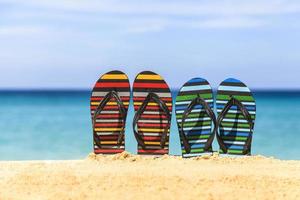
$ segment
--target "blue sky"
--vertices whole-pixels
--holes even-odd
[[[241,79],[252,88],[261,88],[300,89],[300,2],[284,0],[251,0],[247,1],[233,0],[182,1],[134,0],[127,1],[77,0],[29,0],[25,1],[9,0],[0,0],[0,88],[20,88],[24,89],[41,88],[90,88],[101,73],[114,69],[120,69],[128,74],[132,82],[136,74],[143,70],[152,70],[163,75],[169,84],[173,87],[179,87],[189,79],[197,76],[205,78],[215,87],[225,78],[234,77]]]

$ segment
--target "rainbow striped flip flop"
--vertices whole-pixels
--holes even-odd
[[[95,154],[113,154],[123,152],[125,149],[125,136],[124,138],[126,119],[130,98],[130,84],[127,75],[120,71],[111,71],[101,76],[94,86],[90,100],[90,107],[93,127],[94,149]]]
[[[200,156],[206,153],[212,153],[212,144],[215,132],[215,130],[211,125],[216,123],[216,119],[213,110],[214,103],[213,98],[213,94],[212,89],[208,81],[202,78],[193,78],[184,84],[180,90],[176,98],[175,111],[176,109],[176,117],[181,141],[182,157],[191,157]]]
[[[138,145],[138,154],[151,155],[159,155],[168,154],[169,148],[169,135],[171,122],[172,102],[172,98],[170,90],[167,84],[160,75],[150,71],[144,71],[136,76],[133,86],[133,96],[135,115],[133,121],[133,128],[134,132]]]
[[[230,78],[223,81],[218,88],[216,100],[217,110],[218,115],[217,122],[217,139],[220,146],[220,153],[224,154],[247,155],[251,155],[251,147],[254,124],[254,122],[256,115],[256,104],[253,96],[249,88],[243,83],[236,79]]]

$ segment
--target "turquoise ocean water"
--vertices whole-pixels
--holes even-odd
[[[67,159],[81,159],[86,157],[92,150],[92,132],[90,115],[89,110],[89,91],[2,91],[0,94],[0,160]],[[252,153],[265,155],[283,159],[300,159],[300,92],[292,91],[256,91],[254,94],[257,104],[257,116],[253,140]],[[136,143],[132,131],[131,125],[133,114],[132,104],[127,118],[126,137],[126,148],[128,152],[136,153]],[[170,153],[175,155],[180,153],[179,137],[175,117],[173,112],[170,143]],[[214,150],[218,150],[218,145],[214,141]],[[174,98],[178,92],[173,92]]]

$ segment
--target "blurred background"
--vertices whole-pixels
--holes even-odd
[[[92,131],[89,110],[89,98],[92,87],[101,74],[111,70],[117,69],[127,73],[132,83],[136,74],[143,70],[151,70],[162,75],[171,87],[175,98],[178,89],[188,80],[194,77],[205,77],[215,89],[222,80],[232,77],[240,79],[253,90],[257,103],[257,116],[253,146],[253,153],[287,159],[300,159],[300,126],[298,120],[300,116],[300,35],[300,2],[295,0],[252,0],[247,1],[229,0],[218,1],[212,0],[196,1],[162,1],[154,0],[150,1],[82,0],[46,0],[42,1],[34,0],[21,1],[15,0],[0,0],[0,160],[59,159],[75,159],[84,158],[92,149]],[[171,138],[171,154],[180,154],[179,138],[176,124],[173,118]],[[129,117],[127,124],[127,150],[135,153],[135,144],[131,129]],[[213,144],[216,151],[219,145]]]

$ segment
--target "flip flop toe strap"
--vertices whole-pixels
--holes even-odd
[[[227,153],[228,149],[224,143],[220,135],[219,134],[219,127],[221,126],[221,122],[222,122],[226,115],[229,111],[231,107],[235,105],[241,112],[247,121],[250,127],[250,134],[245,143],[244,149],[243,150],[243,154],[249,154],[251,149],[252,137],[254,123],[252,119],[250,114],[243,104],[237,99],[233,97],[231,97],[231,98],[227,103],[220,114],[218,115],[217,122],[217,129],[216,134],[217,140],[220,146],[220,147],[224,153]]]
[[[184,111],[181,123],[181,127],[179,132],[181,136],[186,153],[190,153],[191,149],[191,147],[189,143],[186,135],[184,132],[184,124],[188,116],[196,105],[202,105],[206,113],[211,119],[214,125],[214,129],[213,129],[212,133],[208,139],[204,148],[204,151],[208,151],[211,147],[214,137],[216,130],[216,119],[215,115],[213,111],[207,102],[202,98],[198,96],[198,97],[192,100],[185,111]]]
[[[122,128],[119,134],[117,142],[118,145],[121,145],[124,138],[125,125],[126,119],[126,109],[123,103],[123,102],[116,91],[109,91],[111,92],[107,93],[98,106],[95,111],[93,117],[93,126],[94,140],[97,146],[101,148],[101,144],[100,139],[99,139],[97,134],[96,133],[95,128],[97,117],[101,112],[109,101],[113,98],[114,98],[117,103],[117,104],[122,121]]]
[[[171,117],[170,111],[164,101],[162,101],[158,95],[152,92],[150,92],[145,99],[142,104],[136,112],[133,121],[133,128],[134,134],[138,143],[141,147],[145,149],[147,147],[146,146],[142,137],[138,132],[136,129],[137,125],[138,122],[144,112],[145,111],[148,104],[151,100],[158,104],[158,105],[165,114],[168,122],[166,128],[165,126],[164,131],[162,135],[161,134],[161,139],[160,144],[161,148],[164,148],[167,138],[168,131],[170,127]]]

